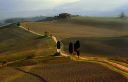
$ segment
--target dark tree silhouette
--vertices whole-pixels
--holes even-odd
[[[79,49],[80,47],[80,42],[81,41],[77,40],[74,45],[74,51],[77,55],[79,59],[80,53]]]
[[[78,39],[76,42],[76,47],[77,49],[80,48],[80,41]]]
[[[57,52],[53,55],[56,56],[60,56],[61,52],[60,54],[61,44],[61,43],[62,42],[58,41],[56,46],[57,48]]]
[[[20,22],[19,23],[18,21],[17,26],[20,26]]]
[[[57,49],[61,49],[61,42],[59,40],[57,43]]]
[[[74,51],[77,52],[77,51],[80,47],[80,41],[78,39],[74,45]]]
[[[69,53],[72,54],[73,52],[73,43],[71,41],[69,44]]]
[[[71,14],[67,13],[62,13],[60,14],[58,15],[60,16],[56,16],[56,18],[63,19],[70,18]]]
[[[123,11],[120,15],[120,19],[121,17],[122,19],[126,17],[124,12]]]

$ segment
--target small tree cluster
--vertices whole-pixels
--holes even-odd
[[[17,26],[20,26],[20,22],[19,23],[18,21]]]
[[[71,14],[67,13],[62,13],[57,16],[54,17],[57,19],[66,19],[71,17]]]
[[[71,54],[76,53],[79,58],[80,55],[80,49],[79,51],[80,45],[80,41],[78,40],[73,44],[71,41],[69,44],[69,53]]]
[[[126,18],[125,13],[123,11],[120,15],[121,20],[122,19]]]

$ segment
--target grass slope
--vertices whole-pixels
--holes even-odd
[[[18,27],[14,24],[11,24],[11,25],[1,28],[0,29],[0,37],[1,35],[0,40],[0,61],[11,61],[19,59],[21,59],[25,58],[29,56],[41,56],[52,55],[55,50],[55,44],[52,40],[51,38],[47,37],[43,37],[36,35],[24,30],[24,29]]]
[[[68,50],[68,45],[70,41],[75,42],[76,40],[80,40],[81,44],[81,49],[80,47],[81,52],[83,55],[92,54],[92,56],[100,56],[104,57],[103,56],[109,57],[126,58],[127,60],[128,54],[127,56],[128,52],[128,45],[127,47],[128,43],[128,37],[126,36],[122,37],[110,37],[106,38],[108,37],[102,38],[90,38],[92,37],[88,38],[79,37],[77,38],[78,37],[74,38],[69,38],[62,40],[62,41],[65,46],[65,50]]]
[[[72,23],[75,23],[83,25],[93,26],[99,28],[105,28],[113,30],[119,30],[128,32],[128,26],[127,28],[128,24],[128,20],[126,19],[117,18],[111,17],[84,17],[78,16],[76,17],[72,17],[71,20]]]
[[[90,56],[98,56],[115,57],[122,57],[126,59],[127,61],[128,53],[128,46],[127,48],[128,42],[128,30],[126,29],[128,25],[128,21],[126,20],[115,18],[107,18],[89,17],[73,17],[69,20],[49,21],[50,22],[26,22],[21,24],[27,28],[31,28],[30,29],[39,33],[43,33],[44,31],[48,31],[55,35],[59,39],[64,43],[65,49],[66,50],[68,50],[68,45],[70,41],[80,40],[81,44],[81,53],[85,55],[92,54],[94,54]],[[122,26],[124,25],[125,27]]]
[[[38,59],[33,60],[30,58],[34,57],[37,58],[41,56],[43,57],[51,55],[53,55],[55,51],[55,44],[53,40],[49,37],[40,36],[33,34],[30,32],[16,26],[18,25],[15,24],[11,24],[7,26],[5,26],[0,28],[0,60],[0,64],[2,64],[5,60],[8,64],[9,63],[7,67],[0,68],[0,82],[11,82],[15,79],[16,79],[15,82],[20,81],[20,82],[24,82],[28,80],[31,80],[31,82],[43,82],[38,78],[29,74],[27,74],[23,72],[16,69],[14,68],[16,67],[20,67],[25,66],[34,65],[40,62],[36,61]],[[24,79],[19,79],[17,80],[18,77],[24,77]],[[28,71],[31,69],[27,68],[27,72]],[[15,62],[12,61],[16,61],[17,62]],[[13,63],[12,63],[10,62],[14,62]]]
[[[36,56],[36,58],[28,59],[22,60],[24,61],[19,61],[9,65],[9,67],[4,68],[0,69],[0,81],[3,82],[28,82],[26,81],[35,82],[42,82],[41,79],[42,78],[46,80],[46,81],[55,82],[73,82],[78,82],[76,81],[82,82],[86,80],[88,82],[94,81],[99,82],[105,81],[114,82],[119,82],[124,81],[122,82],[127,82],[127,79],[119,74],[108,69],[98,64],[93,63],[77,62],[71,62],[69,58],[57,57],[48,56],[53,54],[55,50],[55,45],[54,41],[50,38],[46,37],[41,37],[33,34],[18,27],[14,24],[13,24],[6,27],[0,29],[0,36],[4,36],[2,37],[0,37],[0,49],[1,51],[0,60],[3,61],[3,59],[7,61],[11,61],[19,59],[22,59],[32,55]],[[12,76],[8,76],[8,74],[12,74]],[[15,69],[15,67],[18,67],[18,69]],[[38,57],[40,56],[45,56],[43,57]],[[34,65],[32,66],[27,66],[29,65]]]
[[[110,70],[109,69],[105,67],[95,63],[79,62],[66,62],[64,63],[50,63],[52,64],[47,63],[38,65],[31,69],[30,73],[33,73],[38,75],[44,78],[46,81],[51,82],[84,82],[82,81],[90,82],[94,82],[92,81],[99,82],[120,82],[124,81],[122,82],[127,82],[127,79],[119,74]]]
[[[65,21],[67,22],[61,21],[63,22],[58,21],[54,22],[28,22],[22,23],[23,26],[27,28],[30,28],[31,30],[35,30],[34,31],[42,34],[43,33],[46,31],[47,31],[54,35],[59,39],[61,39],[73,37],[113,37],[128,35],[128,32],[126,31],[107,29],[109,28],[98,28],[95,26],[89,26],[85,24],[86,25],[81,24],[73,23],[69,21],[70,22]]]

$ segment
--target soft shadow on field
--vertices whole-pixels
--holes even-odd
[[[81,49],[80,47],[81,53],[82,53],[86,55],[87,54],[93,54],[93,56],[97,56],[108,57],[119,57],[126,58],[128,57],[127,53],[128,55],[128,45],[127,47],[128,43],[128,36],[123,36],[125,37],[109,37],[99,38],[91,37],[93,38],[89,37],[91,38],[81,37],[71,38],[63,39],[62,41],[65,46],[64,49],[65,50],[67,51],[68,49],[68,45],[70,41],[75,42],[76,40],[80,40],[81,44]]]
[[[37,39],[42,39],[47,37],[45,36],[40,36],[36,38],[35,37],[35,41]]]

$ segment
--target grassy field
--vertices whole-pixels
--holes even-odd
[[[127,25],[128,27],[128,20],[127,19],[123,19],[114,17],[81,17],[77,16],[79,17],[72,17],[71,22],[73,23],[77,23],[78,24],[92,26],[100,28],[105,28],[113,30],[126,31],[128,31]]]
[[[116,58],[120,58],[124,59],[123,58],[127,60],[128,56],[127,53],[128,55],[128,45],[127,47],[128,43],[128,37],[126,36],[122,37],[111,37],[103,38],[105,37],[101,38],[91,38],[93,37],[89,38],[82,38],[84,37],[80,38],[75,37],[77,38],[69,38],[62,40],[62,41],[65,46],[65,50],[68,50],[68,45],[70,41],[75,42],[76,40],[80,40],[81,44],[81,49],[80,47],[81,53],[81,54],[87,56],[87,55],[90,56],[96,56],[105,57],[103,56],[113,58],[113,57]]]
[[[53,54],[55,51],[55,44],[51,38],[47,37],[43,37],[36,35],[33,34],[29,32],[24,30],[24,29],[18,27],[14,24],[8,26],[7,27],[1,28],[0,29],[0,37],[1,35],[0,40],[0,59],[1,63],[3,61],[8,61],[6,62],[13,61],[19,59],[27,58],[27,57],[31,56],[35,57],[36,56],[42,56],[53,55]]]
[[[10,67],[7,67],[0,69],[0,82],[35,82],[73,82],[81,82],[85,81],[88,82],[94,82],[92,81],[99,82],[123,82],[121,81],[126,82],[128,81],[125,77],[118,73],[111,70],[106,67],[100,65],[100,64],[89,62],[74,62],[69,59],[70,58],[60,57],[54,57],[50,56],[52,57],[46,57],[42,58],[32,59],[25,61],[18,62],[11,65],[8,66]],[[38,63],[33,65],[28,64],[27,61],[31,62],[35,61],[40,63]],[[7,74],[11,74],[11,76],[9,75]],[[26,65],[23,64],[24,62]],[[21,64],[20,66],[17,65]],[[114,79],[111,79],[112,78]]]
[[[7,64],[8,62],[13,62],[7,65],[7,67],[0,68],[0,82],[84,82],[82,81],[91,82],[128,82],[128,79],[126,78],[122,75],[121,74],[109,69],[103,65],[103,66],[97,63],[85,61],[84,62],[72,61],[70,57],[60,57],[62,56],[56,57],[53,56],[56,50],[55,47],[56,43],[51,39],[53,38],[41,36],[33,34],[30,32],[19,27],[18,28],[16,24],[11,24],[11,25],[4,27],[0,28],[0,64],[4,63],[6,60]],[[108,57],[113,61],[118,62],[119,61],[127,63],[128,44],[127,42],[128,34],[127,30],[124,30],[120,27],[122,30],[117,29],[108,27],[107,25],[109,24],[115,27],[113,23],[118,24],[122,23],[120,24],[128,23],[123,20],[122,21],[119,19],[115,21],[115,19],[108,19],[88,18],[74,17],[70,20],[66,21],[62,20],[60,21],[38,22],[25,22],[21,24],[21,25],[30,30],[41,34],[44,34],[44,32],[49,32],[63,42],[64,46],[64,51],[67,51],[68,45],[70,41],[74,42],[76,40],[80,40],[81,44],[81,52],[82,56],[101,57]],[[90,23],[85,24],[88,20]],[[119,59],[117,60],[115,61],[115,59]],[[91,24],[93,23],[94,25]]]
[[[73,62],[69,61],[71,62],[57,63],[47,63],[40,65],[38,65],[32,68],[32,69],[28,72],[36,74],[42,77],[48,82],[86,82],[84,81],[89,82],[109,82],[107,81],[112,82],[127,82],[128,80],[122,76],[119,76],[121,75],[117,73],[112,71],[107,68],[95,63],[91,63],[79,62]],[[22,79],[24,79],[24,77],[19,77]],[[19,79],[18,77],[16,80]],[[15,79],[14,82],[16,82]]]
[[[61,22],[63,23],[55,22],[25,22],[27,23],[22,23],[22,25],[28,28],[28,26],[31,30],[35,30],[34,31],[42,34],[46,31],[47,31],[54,35],[59,39],[62,39],[74,37],[112,37],[123,36],[128,35],[128,32],[126,31],[114,30],[106,28],[98,28],[94,26],[83,25],[81,24],[73,23],[69,23]]]
[[[128,46],[127,48],[128,42],[128,27],[127,29],[128,24],[128,20],[121,19],[117,18],[107,18],[89,17],[73,17],[69,20],[54,21],[48,22],[26,22],[22,23],[22,26],[29,28],[34,31],[39,33],[43,33],[46,31],[47,31],[54,35],[60,40],[64,43],[65,50],[68,50],[68,45],[70,41],[80,40],[81,44],[81,53],[84,55],[90,55],[91,53],[91,56],[97,56],[116,57],[122,57],[126,59],[127,61],[128,53]]]
[[[37,82],[41,80],[32,75],[28,74],[25,73],[14,68],[25,66],[28,66],[35,65],[40,62],[38,59],[32,60],[32,58],[45,57],[49,56],[54,54],[56,50],[55,49],[55,42],[49,37],[39,36],[31,33],[21,28],[20,28],[15,24],[10,24],[12,25],[5,26],[0,28],[0,61],[0,65],[4,63],[6,66],[6,62],[8,64],[7,67],[0,68],[0,82],[13,82],[11,81],[19,77],[24,77],[24,81],[19,79],[19,80],[15,82],[24,82],[31,79],[31,82]],[[43,58],[44,60],[47,58]],[[27,70],[29,69],[28,67]]]

